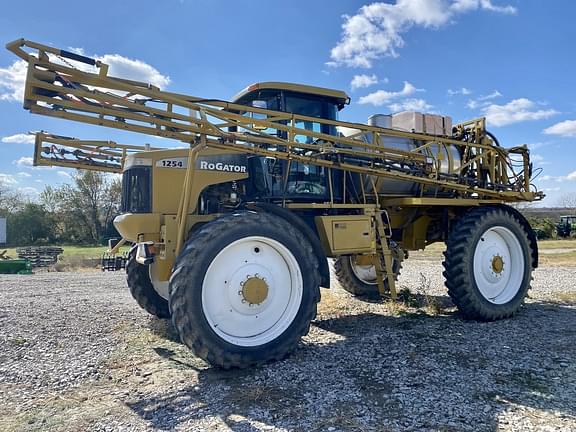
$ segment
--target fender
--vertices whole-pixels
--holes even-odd
[[[510,206],[502,204],[498,206],[513,214],[518,220],[522,225],[527,232],[531,248],[533,252],[533,260],[532,265],[534,269],[538,267],[539,257],[537,238],[530,224],[523,214],[516,209]]]
[[[325,288],[330,288],[330,273],[327,258],[317,235],[303,220],[292,212],[284,208],[274,204],[260,202],[256,203],[248,203],[244,206],[249,210],[256,211],[264,211],[273,214],[286,220],[291,224],[296,227],[309,239],[314,252],[318,259],[319,263],[319,269],[321,280],[320,285]]]

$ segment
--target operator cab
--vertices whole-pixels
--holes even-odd
[[[274,199],[291,199],[315,201],[328,201],[330,197],[328,181],[330,177],[326,168],[293,161],[278,160],[274,158],[254,156],[249,159],[249,168],[252,181],[252,192],[255,197]],[[232,103],[259,108],[296,114],[304,116],[337,121],[337,114],[351,99],[342,91],[304,85],[276,82],[265,82],[251,85],[232,98]],[[308,120],[295,120],[294,127],[329,135],[337,135],[336,126]],[[341,182],[336,179],[342,174],[335,170],[333,184],[338,186],[333,189],[334,198],[339,199],[341,192],[340,188]],[[314,144],[313,136],[296,135],[293,140],[306,144]],[[264,132],[286,139],[287,133],[279,129],[268,128]],[[280,120],[278,123],[287,125],[289,120]],[[230,131],[237,131],[232,127]]]

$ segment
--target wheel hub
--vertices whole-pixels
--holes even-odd
[[[504,268],[504,263],[503,259],[500,255],[496,255],[492,257],[492,259],[491,266],[494,273],[498,274],[502,273],[502,272]]]
[[[257,275],[248,277],[246,281],[241,285],[241,292],[244,300],[251,305],[258,305],[265,301],[268,296],[269,288],[265,278],[261,278]]]

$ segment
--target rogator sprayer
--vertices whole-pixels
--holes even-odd
[[[88,57],[19,39],[6,47],[28,62],[24,108],[34,113],[176,140],[186,144],[185,148],[154,148],[103,141],[87,141],[44,133],[36,134],[34,163],[123,173],[122,213],[114,222],[123,239],[134,244],[127,267],[128,286],[137,302],[151,314],[172,320],[183,342],[202,358],[221,367],[245,367],[286,356],[308,331],[321,295],[319,288],[331,286],[327,258],[335,258],[335,274],[344,289],[357,296],[379,294],[396,298],[395,282],[408,251],[418,250],[436,242],[445,242],[444,273],[449,295],[465,317],[478,320],[493,320],[510,317],[520,308],[529,288],[533,269],[539,264],[536,238],[526,219],[508,204],[541,199],[544,195],[530,188],[532,168],[526,146],[505,148],[487,131],[484,118],[453,125],[449,117],[415,113],[371,116],[367,125],[337,120],[337,115],[350,101],[344,92],[309,86],[272,82],[251,85],[228,102],[163,91],[149,84],[110,76],[107,65]]]

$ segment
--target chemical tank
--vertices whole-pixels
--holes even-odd
[[[364,178],[364,190],[368,193],[373,193],[373,182],[379,195],[396,196],[419,196],[421,186],[412,182],[380,177],[370,176]],[[383,128],[400,130],[410,128],[405,131],[421,133],[425,132],[417,125],[412,125],[414,118],[421,119],[426,119],[425,115],[417,113],[400,113],[396,128],[394,120],[395,116],[382,114],[374,114],[368,118],[368,125]],[[454,169],[458,169],[461,164],[461,155],[456,147],[436,143],[428,146],[423,152],[438,164],[440,173],[449,173],[451,163]],[[410,152],[424,145],[424,141],[418,141],[407,138],[398,137],[380,134],[380,144],[386,147]],[[364,143],[372,144],[372,134],[365,134],[355,139],[361,139]],[[429,188],[424,191],[424,195],[436,195],[440,192],[435,188]],[[433,120],[444,119],[444,117],[426,115]],[[356,187],[360,187],[360,175],[355,179]],[[406,123],[407,114],[416,114]],[[445,132],[450,133],[451,125]],[[399,125],[406,126],[403,128]]]

